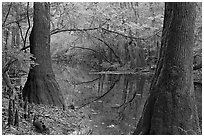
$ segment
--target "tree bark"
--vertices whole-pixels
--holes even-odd
[[[49,3],[43,3],[35,2],[34,5],[34,16],[33,27],[30,36],[30,52],[34,55],[36,59],[35,61],[38,65],[30,69],[27,81],[23,89],[23,94],[24,100],[27,96],[29,102],[32,102],[38,104],[47,104],[59,106],[64,106],[64,100],[58,84],[56,80],[55,81],[55,76],[53,72],[51,63],[50,46],[50,20],[49,9],[50,11]]]
[[[195,3],[180,3],[174,2],[176,3],[166,3],[165,8],[164,23],[162,36],[160,56],[156,71],[150,87],[150,92],[145,105],[142,116],[134,133],[135,134],[196,134],[200,134],[201,132],[199,125],[198,115],[196,106],[194,89],[193,82],[193,49],[194,39],[193,41],[194,34],[195,12],[196,14]]]

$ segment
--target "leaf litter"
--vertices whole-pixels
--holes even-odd
[[[41,104],[29,104],[32,106],[31,115],[29,119],[24,119],[24,116],[23,118],[25,112],[23,108],[19,107],[18,109],[19,113],[19,125],[18,127],[12,126],[13,125],[8,126],[8,104],[9,100],[7,98],[3,98],[2,103],[2,134],[5,135],[36,135],[45,134],[36,132],[35,128],[33,125],[33,119],[34,115],[38,116],[38,117],[44,124],[49,130],[49,133],[47,133],[46,134],[53,135],[88,135],[92,133],[93,132],[90,128],[86,126],[86,120],[89,118],[83,112],[79,110],[77,111],[72,109],[68,109],[64,110],[62,108],[54,106],[50,106]]]

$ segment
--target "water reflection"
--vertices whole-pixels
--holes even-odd
[[[92,109],[92,113],[90,114],[91,120],[91,125],[93,129],[93,133],[98,135],[103,134],[103,135],[120,134],[130,134],[134,129],[140,118],[143,108],[147,95],[150,83],[146,75],[139,75],[141,76],[135,75],[126,74],[120,75],[108,74],[101,74],[99,79],[95,82],[96,87],[94,85],[92,91],[97,91],[95,95],[94,101],[93,103],[90,103],[90,108]]]
[[[85,113],[86,117],[83,119],[86,126],[93,130],[92,134],[100,135],[129,134],[133,131],[140,118],[143,108],[148,92],[150,84],[150,80],[149,76],[145,75],[115,74],[99,74],[101,75],[94,74],[90,74],[88,70],[77,68],[66,67],[66,69],[55,70],[56,78],[58,81],[66,99],[66,104],[69,105],[73,104],[79,111]]]

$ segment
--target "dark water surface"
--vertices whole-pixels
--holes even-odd
[[[81,107],[79,110],[84,112],[88,116],[88,120],[86,120],[87,126],[93,131],[92,134],[99,135],[109,135],[130,134],[134,130],[137,123],[141,115],[143,108],[148,92],[150,84],[150,78],[145,75],[137,75],[123,74],[119,75],[109,74],[94,75],[89,73],[89,70],[83,70],[80,68],[75,68],[65,67],[67,68],[57,72],[56,77],[63,91],[66,92],[67,105],[72,104],[77,107]]]

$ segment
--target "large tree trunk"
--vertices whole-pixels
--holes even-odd
[[[196,108],[194,91],[193,80],[193,72],[192,68],[193,60],[192,49],[194,42],[193,38],[194,36],[194,30],[195,14],[196,12],[195,7],[195,3],[166,3],[165,8],[164,25],[162,37],[162,42],[160,56],[156,72],[151,84],[150,91],[148,98],[146,102],[142,116],[136,130],[135,130],[134,134],[200,134],[200,129],[198,119],[197,108]]]
[[[30,52],[35,56],[36,60],[36,62],[38,65],[33,68],[31,68],[28,77],[28,79],[23,89],[23,94],[24,100],[27,96],[29,102],[46,104],[50,104],[59,106],[63,106],[64,102],[63,97],[58,84],[55,79],[55,76],[52,69],[50,51],[50,20],[49,9],[50,11],[49,3],[43,3],[35,2],[34,5],[34,21],[33,28],[30,35]]]

